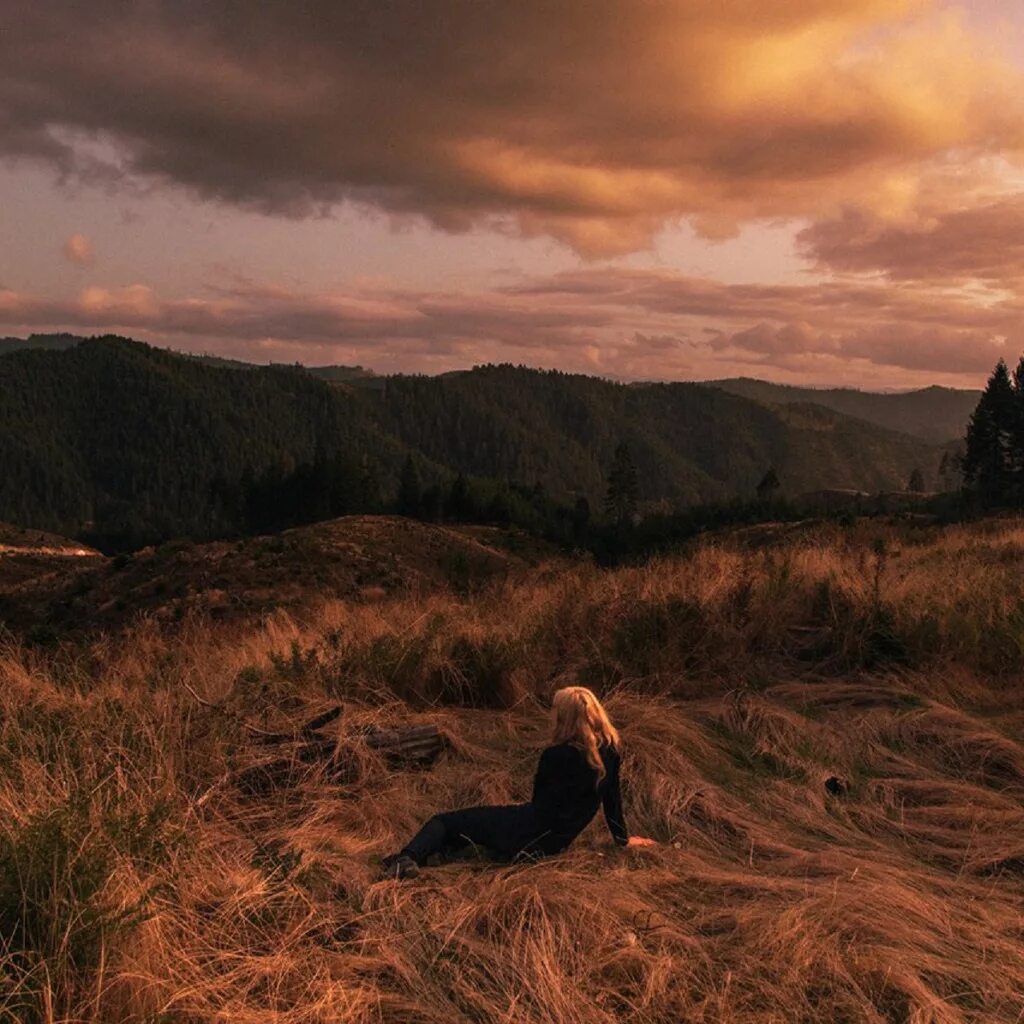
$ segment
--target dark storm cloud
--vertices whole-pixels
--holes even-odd
[[[291,216],[315,215],[346,199],[400,215],[417,214],[450,231],[490,222],[528,233],[550,233],[589,253],[611,253],[643,246],[662,223],[687,215],[708,235],[727,233],[745,218],[809,214],[841,198],[869,203],[881,176],[963,145],[987,149],[1019,140],[1015,76],[993,60],[976,56],[965,37],[922,28],[891,38],[876,31],[929,6],[924,0],[680,0],[662,3],[621,0],[482,2],[478,0],[328,0],[241,2],[201,0],[52,0],[19,5],[0,36],[0,153],[47,161],[63,176],[177,183],[206,198]],[[874,33],[872,48],[850,51],[864,33]]]

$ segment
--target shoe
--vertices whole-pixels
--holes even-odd
[[[392,880],[414,879],[419,873],[419,867],[413,859],[405,854],[394,854],[381,859],[382,877]]]

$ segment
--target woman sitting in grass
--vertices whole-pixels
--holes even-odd
[[[414,878],[430,854],[467,845],[484,847],[502,859],[534,858],[561,852],[582,832],[602,805],[609,829],[618,846],[654,846],[654,840],[629,836],[623,816],[620,789],[620,737],[594,693],[584,687],[568,687],[557,691],[553,697],[554,743],[543,751],[537,768],[531,801],[524,804],[470,807],[433,816],[399,853],[386,857],[382,862],[386,878]]]

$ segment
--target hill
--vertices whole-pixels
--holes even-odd
[[[1017,682],[1024,667],[1018,599],[1024,524],[1008,519],[943,530],[877,524],[782,527],[769,551],[749,535],[717,537],[683,557],[611,572],[573,565],[466,593],[396,591],[388,600],[332,599],[304,615],[238,620],[230,632],[187,620],[169,632],[144,621],[126,635],[94,634],[82,648],[0,648],[0,929],[0,1018],[39,1024],[49,1021],[286,1021],[290,1024],[483,1021],[535,1024],[695,1021],[1009,1024],[1020,1020],[1024,974],[1020,911],[1024,898],[1024,710]],[[378,861],[439,808],[527,799],[554,688],[576,681],[597,688],[623,734],[625,819],[633,832],[660,841],[653,850],[617,850],[598,818],[565,854],[535,863],[495,866],[476,850],[431,866],[409,884],[378,881]],[[367,729],[433,724],[448,742],[432,765],[389,761],[366,742]],[[338,771],[300,757],[301,745],[266,743],[333,705],[342,709],[330,735]]]
[[[477,588],[525,575],[542,560],[553,567],[558,562],[550,547],[521,533],[482,526],[449,527],[402,518],[362,516],[339,519],[285,531],[274,536],[196,544],[178,541],[111,558],[71,542],[0,526],[0,627],[44,644],[123,628],[143,615],[154,622],[173,625],[197,618],[227,626],[281,610],[301,619],[308,610],[334,598],[376,602],[393,595],[444,591],[468,594]],[[5,543],[6,535],[22,544]]]
[[[374,452],[375,465],[397,465],[406,451],[379,433],[367,416],[346,416],[346,407],[325,383],[294,367],[258,367],[244,373],[121,339],[88,339],[64,352],[21,350],[0,357],[0,432],[6,441],[0,449],[0,516],[11,522],[53,529],[65,534],[120,539],[133,547],[179,535],[207,537],[234,533],[243,527],[258,486],[271,493],[301,466],[329,457],[338,486],[350,485],[331,511],[346,512],[360,497],[354,492],[361,468],[348,460],[360,452]],[[295,501],[305,497],[300,488],[291,488]]]
[[[0,607],[2,607],[4,594],[16,592],[25,585],[34,586],[41,580],[50,580],[52,586],[63,589],[75,575],[77,570],[104,561],[101,553],[77,541],[40,531],[16,527],[0,522]],[[4,622],[4,615],[0,610],[0,623]]]
[[[788,493],[834,488],[898,490],[917,467],[930,487],[941,452],[925,442],[812,405],[770,406],[712,388],[685,383],[630,387],[584,376],[495,365],[433,378],[401,376],[325,381],[297,366],[252,367],[243,373],[120,338],[87,339],[63,351],[23,349],[0,356],[0,519],[82,537],[106,549],[138,547],[179,535],[198,539],[262,532],[347,513],[381,510],[394,501],[403,464],[410,455],[425,485],[445,484],[461,473],[487,482],[501,509],[516,501],[550,517],[550,501],[570,504],[582,495],[599,509],[614,449],[627,441],[638,469],[643,506],[681,506],[751,494],[767,467],[774,464]]]
[[[708,386],[713,387],[764,403],[782,405],[811,403],[826,407],[843,415],[853,417],[936,444],[958,441],[964,437],[967,423],[977,404],[981,392],[964,389],[953,389],[935,386],[903,393],[876,393],[843,388],[831,389],[802,388],[747,378],[736,378],[705,382]]]
[[[79,336],[63,333],[57,334],[33,334],[25,339],[14,337],[8,337],[0,338],[0,355],[11,352],[29,349],[49,351],[63,351],[76,345],[84,339]]]
[[[333,365],[304,367],[311,375],[329,382],[344,382],[370,379],[377,376],[372,371],[359,366]],[[183,353],[182,354],[210,366],[241,370],[255,370],[260,364],[222,357],[206,353],[199,354]],[[293,367],[300,364],[285,364],[277,364],[286,367]],[[36,346],[19,346],[23,347],[38,347]]]
[[[358,380],[372,380],[379,376],[372,371],[358,365],[354,366],[338,365],[319,366],[307,367],[308,371],[318,378],[331,382],[346,382]]]
[[[809,405],[772,409],[750,400],[691,384],[661,384],[635,388],[590,377],[507,366],[488,366],[436,378],[388,377],[379,406],[380,423],[405,444],[414,444],[433,460],[469,473],[539,482],[558,495],[585,494],[592,502],[601,500],[614,447],[623,439],[629,444],[641,478],[644,498],[678,505],[750,495],[768,466],[775,465],[788,491],[800,492],[820,486],[891,490],[902,486],[915,465],[932,472],[940,457],[938,450],[915,439]],[[424,433],[424,421],[435,428]]]

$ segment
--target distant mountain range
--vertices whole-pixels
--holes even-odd
[[[615,446],[627,442],[638,471],[643,506],[668,508],[750,495],[770,465],[790,495],[825,488],[900,489],[916,468],[932,488],[944,447],[878,421],[900,415],[937,440],[956,438],[954,403],[963,409],[961,429],[973,405],[964,393],[933,389],[904,395],[803,391],[750,381],[629,386],[591,377],[501,365],[438,376],[375,376],[359,368],[267,367],[185,356],[115,336],[80,340],[62,334],[0,348],[0,519],[75,536],[138,528],[141,538],[222,536],[240,530],[240,506],[259,480],[286,481],[303,466],[332,466],[333,513],[391,505],[403,466],[410,456],[424,485],[449,483],[455,476],[517,482],[568,504],[584,496],[599,510]],[[920,404],[933,400],[944,409],[945,426],[918,421]],[[839,401],[856,410],[857,417],[835,410]]]
[[[835,389],[815,389],[777,384],[750,378],[733,378],[706,382],[710,386],[763,403],[782,405],[811,403],[934,443],[943,443],[963,438],[968,420],[980,397],[980,391],[933,386],[903,393],[875,393],[843,388]]]
[[[33,349],[52,351],[64,351],[88,339],[81,336],[65,333],[33,334],[26,338],[8,337],[0,338],[0,355],[20,350]],[[359,366],[327,365],[316,367],[304,367],[312,374],[328,381],[346,381],[354,379],[375,377],[374,372]],[[194,359],[204,364],[228,369],[249,370],[258,368],[258,364],[205,353],[176,353],[186,358]]]
[[[977,403],[980,391],[933,386],[904,392],[881,393],[848,388],[815,388],[779,384],[752,378],[742,377],[696,382],[769,405],[813,404],[936,444],[963,439],[967,422]],[[79,344],[83,337],[65,333],[34,334],[25,339],[12,337],[0,338],[0,354],[29,348],[53,351],[62,351]],[[333,383],[383,379],[373,371],[360,366],[327,365],[304,368],[312,375]],[[258,369],[258,364],[207,354],[182,354],[208,365],[245,370]]]

